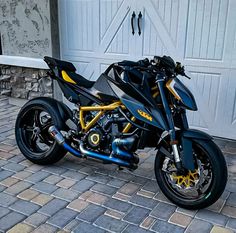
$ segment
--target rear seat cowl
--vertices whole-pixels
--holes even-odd
[[[45,55],[44,60],[49,66],[52,65],[57,66],[59,69],[68,71],[75,72],[76,70],[75,66],[71,63],[66,61],[64,61],[50,57],[46,56]]]

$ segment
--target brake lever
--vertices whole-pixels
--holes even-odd
[[[191,77],[190,77],[184,73],[184,75],[183,76],[189,79],[191,79]]]
[[[189,79],[192,79],[187,75],[186,75],[184,66],[183,65],[182,67],[180,62],[176,62],[176,69],[175,67],[176,73]]]

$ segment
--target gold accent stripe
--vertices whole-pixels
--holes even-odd
[[[65,81],[73,84],[76,84],[76,82],[70,78],[68,74],[63,70],[62,72],[62,76]]]
[[[166,84],[166,86],[169,90],[175,97],[177,100],[181,100],[181,98],[176,94],[175,90],[171,87],[171,83],[175,81],[172,79],[170,79]]]

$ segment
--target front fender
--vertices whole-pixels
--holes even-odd
[[[182,133],[182,137],[195,139],[208,140],[212,140],[212,137],[208,134],[199,130],[193,129],[186,129],[188,130],[184,130]]]
[[[201,140],[208,140],[208,141],[212,140],[212,137],[206,133],[195,129],[187,129],[182,132],[181,139],[183,150],[182,164],[184,168],[185,168],[192,171],[195,169],[194,162],[192,146],[192,142],[194,141]]]
[[[212,137],[206,133],[198,130],[192,129],[186,129],[188,130],[180,131],[176,131],[177,138],[181,144],[183,149],[183,152],[181,157],[182,159],[182,164],[185,169],[193,171],[195,169],[194,162],[192,146],[192,142],[194,141],[201,140],[212,140]],[[157,149],[161,149],[162,146],[164,141],[168,140],[169,134],[165,134],[164,137],[162,137],[157,146]]]

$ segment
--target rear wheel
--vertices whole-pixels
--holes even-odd
[[[63,123],[57,110],[48,102],[44,100],[40,99],[34,99],[25,104],[22,108],[18,115],[16,120],[15,131],[16,140],[19,148],[23,155],[28,159],[34,163],[39,164],[51,164],[56,162],[60,160],[67,152],[53,140],[49,135],[48,130],[50,126],[55,125],[59,129],[63,129]]]
[[[157,181],[163,193],[174,203],[181,207],[188,209],[200,209],[212,205],[222,194],[225,188],[227,180],[227,166],[223,154],[214,142],[212,141],[197,140],[192,142],[193,146],[193,151],[195,162],[195,171],[187,171],[186,174],[182,175],[177,174],[173,160],[167,157],[159,151],[158,151],[155,162],[155,172]],[[169,147],[164,149],[171,151]]]

